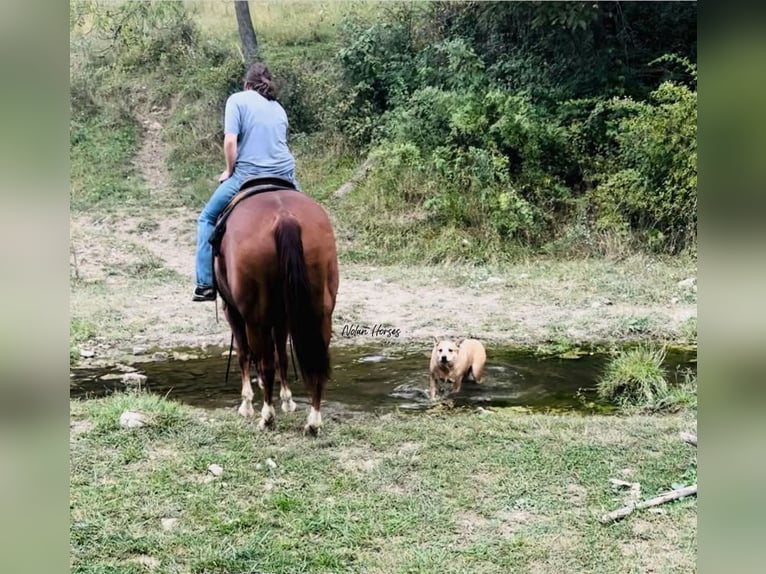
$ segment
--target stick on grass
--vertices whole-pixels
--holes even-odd
[[[607,524],[625,517],[632,513],[636,509],[642,509],[660,505],[670,501],[685,497],[697,493],[697,484],[689,486],[664,493],[656,497],[634,505],[628,505],[605,515],[601,519],[602,523]]]

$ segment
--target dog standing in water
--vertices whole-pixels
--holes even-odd
[[[474,339],[462,339],[455,342],[448,339],[439,340],[434,337],[434,347],[432,353],[430,365],[430,380],[429,391],[431,400],[435,400],[436,394],[437,380],[453,380],[453,387],[451,393],[455,394],[459,392],[464,378],[471,377],[475,382],[480,383],[482,378],[486,360],[486,352],[481,342]]]

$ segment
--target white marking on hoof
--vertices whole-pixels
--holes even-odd
[[[321,421],[321,412],[311,407],[307,423],[304,428],[304,433],[315,435],[319,433],[322,422]]]
[[[264,404],[261,411],[261,419],[258,424],[259,430],[264,430],[268,427],[273,426],[275,418],[275,408],[271,405]]]
[[[264,389],[264,385],[262,380],[260,376],[258,376],[257,379],[257,383],[258,387],[262,390]]]
[[[239,408],[238,407],[238,412],[242,417],[247,418],[252,418],[254,415],[254,409],[251,400],[247,399],[243,399],[241,404]]]
[[[283,388],[280,392],[280,397],[282,402],[281,406],[284,413],[293,412],[296,410],[296,403],[292,399],[292,394],[290,390]]]
[[[283,412],[288,413],[293,412],[295,411],[297,407],[296,403],[292,400],[285,402],[284,400],[281,404],[281,407],[283,411]]]

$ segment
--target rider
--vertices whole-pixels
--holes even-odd
[[[219,178],[219,186],[203,209],[198,219],[196,258],[196,287],[192,301],[215,301],[216,293],[213,283],[212,258],[212,247],[209,240],[219,215],[247,178],[258,175],[275,175],[290,180],[298,188],[294,173],[294,159],[287,145],[288,120],[284,109],[276,100],[276,90],[268,69],[263,63],[254,63],[245,74],[243,90],[230,96],[226,102],[224,122],[224,141],[223,148],[226,164],[226,168]]]

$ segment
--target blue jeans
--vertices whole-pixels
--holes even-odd
[[[265,174],[235,172],[232,176],[220,184],[201,212],[198,221],[196,257],[195,261],[196,271],[196,285],[201,286],[213,286],[212,253],[212,247],[209,241],[218,217],[232,198],[238,192],[241,185],[247,178],[257,175],[267,175]],[[294,172],[292,169],[289,173],[273,174],[291,180],[298,187],[294,177]]]

